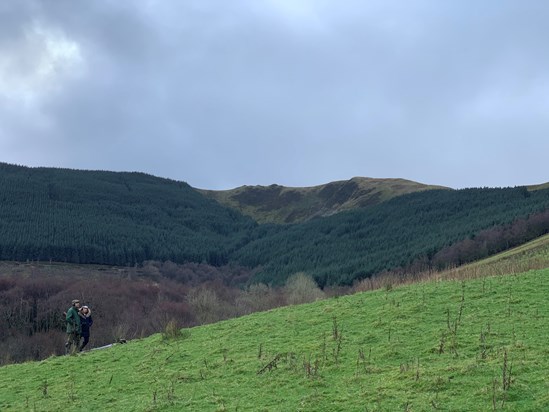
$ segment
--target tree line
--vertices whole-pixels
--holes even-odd
[[[409,265],[420,259],[441,266],[446,256],[456,254],[443,252],[458,242],[469,242],[468,258],[462,252],[458,261],[482,257],[501,247],[477,247],[482,243],[470,243],[481,231],[504,226],[549,209],[549,189],[530,191],[524,187],[493,189],[431,190],[400,196],[383,203],[291,225],[258,224],[237,212],[207,198],[185,183],[138,173],[124,173],[24,167],[0,164],[0,260],[24,261],[46,261],[126,266],[140,265],[151,260],[181,264],[202,263],[217,267],[236,265],[255,270],[251,282],[282,285],[291,274],[302,272],[310,273],[322,288],[328,285],[347,285],[378,273]],[[526,240],[546,230],[540,220],[530,220],[528,225],[538,227],[520,236]]]
[[[116,265],[132,265],[149,260],[184,262],[205,262],[218,266],[226,264],[230,253],[243,242],[255,224],[252,220],[205,197],[185,183],[158,178],[140,173],[122,173],[22,167],[0,164],[0,260],[31,261],[51,261]]]

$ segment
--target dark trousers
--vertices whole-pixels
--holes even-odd
[[[84,334],[86,335],[82,335],[83,339],[83,341],[79,349],[81,352],[88,343],[89,341],[89,334]]]

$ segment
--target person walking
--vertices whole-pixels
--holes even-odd
[[[82,306],[79,312],[81,324],[81,337],[84,339],[78,351],[82,351],[89,341],[90,333],[90,328],[93,323],[93,319],[91,315],[91,311],[88,306]]]
[[[72,301],[72,306],[67,310],[66,315],[66,326],[67,340],[65,344],[66,354],[70,353],[74,353],[78,349],[80,341],[81,331],[81,318],[79,314],[80,305],[80,301],[76,299]]]

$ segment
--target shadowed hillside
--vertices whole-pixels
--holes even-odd
[[[313,187],[286,187],[277,185],[265,186],[244,186],[229,190],[220,191],[200,190],[203,194],[216,200],[220,203],[233,208],[261,223],[296,223],[305,221],[315,217],[332,215],[339,212],[378,204],[397,196],[414,192],[432,189],[439,189],[443,187],[426,185],[403,179],[381,179],[356,177],[345,181],[337,181]]]

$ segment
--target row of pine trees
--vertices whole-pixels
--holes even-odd
[[[408,265],[420,258],[429,260],[441,250],[490,228],[502,226],[549,209],[549,190],[528,191],[525,187],[495,189],[431,190],[397,197],[380,204],[294,225],[258,225],[250,219],[205,197],[185,183],[155,177],[140,173],[123,173],[23,167],[0,164],[0,260],[29,261],[49,261],[127,266],[139,265],[148,260],[205,263],[215,266],[235,264],[257,269],[256,280],[269,284],[281,284],[293,273],[305,272],[313,276],[319,285],[352,284],[355,280],[398,267]]]

